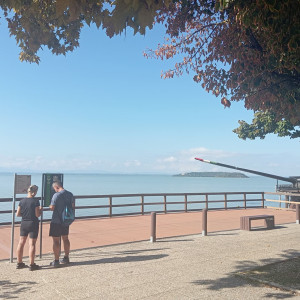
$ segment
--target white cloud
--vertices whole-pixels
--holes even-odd
[[[0,157],[0,170],[13,170],[13,171],[17,170],[48,171],[58,170],[62,171],[67,170],[76,170],[80,171],[91,170],[95,170],[101,167],[102,162],[98,160],[89,160],[73,158],[69,159],[66,158],[62,159],[49,159],[41,156],[37,156],[32,158],[22,158],[4,157]]]
[[[300,175],[300,160],[299,156],[284,156],[288,158],[282,163],[282,154],[263,153],[259,154],[253,153],[243,153],[226,151],[218,149],[211,149],[203,147],[197,147],[174,152],[164,156],[139,159],[123,160],[123,157],[111,158],[113,157],[101,157],[101,160],[94,156],[92,159],[88,156],[56,158],[51,158],[38,155],[34,157],[5,157],[0,155],[0,171],[21,172],[26,170],[36,172],[64,172],[68,171],[83,172],[137,173],[157,173],[174,174],[186,172],[209,171],[228,171],[229,169],[210,164],[200,162],[193,159],[196,157],[235,166],[283,176]]]
[[[126,161],[124,164],[125,167],[137,167],[141,166],[141,162],[137,160],[134,160],[130,161]]]
[[[164,158],[160,160],[157,161],[165,162],[169,163],[167,162],[173,162],[177,161],[177,158],[173,156],[168,157]]]
[[[202,147],[198,147],[200,148],[193,148],[181,151],[182,155],[188,155],[190,156],[190,160],[194,160],[195,157],[201,157],[199,158],[207,157],[208,160],[214,160],[211,158],[217,159],[221,159],[223,158],[235,156],[235,153],[229,152],[228,152],[221,150],[210,149]]]
[[[300,164],[300,156],[291,156],[283,162],[282,160],[282,156],[288,157],[282,154],[264,153],[259,154],[255,153],[247,153],[233,152],[216,149],[210,149],[203,147],[199,147],[197,148],[185,149],[174,153],[170,156],[158,158],[154,164],[153,169],[161,172],[172,173],[176,173],[204,171],[229,171],[233,169],[230,169],[194,160],[197,157],[212,161],[252,170],[264,172],[277,175],[286,176],[296,175],[300,176]]]
[[[171,173],[177,172],[181,173],[181,172],[204,171],[216,171],[222,169],[219,167],[199,162],[194,159],[197,157],[215,161],[221,160],[225,158],[233,157],[237,155],[236,153],[228,152],[221,150],[210,149],[202,147],[195,148],[185,149],[176,153],[170,156],[158,158],[155,163],[153,167],[154,170],[167,172]]]

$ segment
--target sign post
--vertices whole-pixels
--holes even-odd
[[[14,190],[12,206],[12,214],[11,233],[11,246],[10,261],[12,264],[13,260],[14,238],[15,216],[15,210],[16,194],[27,194],[28,189],[31,184],[31,175],[17,175],[15,172],[14,177]]]
[[[40,223],[40,255],[39,255],[41,260],[42,257],[42,237],[43,229],[42,231],[43,217],[43,208],[41,212]],[[42,184],[41,201],[41,206],[44,207],[43,205],[44,197],[43,199],[44,191],[44,175],[43,173],[42,180]]]

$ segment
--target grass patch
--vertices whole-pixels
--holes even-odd
[[[253,280],[256,280],[269,285],[284,288],[282,289],[292,290],[300,294],[300,257],[295,258],[282,261],[273,263],[250,270],[243,272],[239,272],[236,274]]]

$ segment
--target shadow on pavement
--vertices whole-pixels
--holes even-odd
[[[83,261],[78,262],[74,262],[70,265],[76,266],[81,265],[91,265],[98,264],[115,263],[134,262],[146,261],[160,259],[168,256],[170,255],[164,254],[159,254],[157,255],[141,255],[129,256],[115,257],[99,259],[95,260]]]
[[[274,230],[287,228],[286,226],[278,225],[275,226],[275,227],[271,229],[267,229],[264,227],[253,227],[252,226],[251,231],[259,231]]]
[[[157,239],[156,243],[157,242],[159,243],[163,243],[178,242],[185,242],[196,241],[193,239],[189,239],[173,240],[168,240],[167,238],[163,238],[163,240],[161,239]]]
[[[212,232],[213,233],[208,233],[208,237],[211,236],[231,236],[238,235],[238,233],[226,233]]]
[[[78,261],[72,262],[69,264],[60,264],[57,268],[56,266],[57,269],[62,268],[75,266],[88,265],[102,264],[115,263],[136,262],[154,260],[163,258],[168,256],[170,255],[164,254],[159,254],[155,255],[134,255],[118,256],[106,258],[95,259],[83,261]],[[49,265],[50,266],[42,266],[41,270],[52,269],[53,269],[53,267]],[[135,253],[135,251],[123,251],[128,253],[129,254]],[[87,256],[82,256],[83,260]]]
[[[268,259],[263,259],[257,262],[253,261],[240,261],[236,266],[234,272],[227,274],[227,276],[214,280],[196,280],[191,282],[192,284],[197,285],[206,286],[208,290],[216,290],[229,289],[236,288],[249,285],[250,282],[252,286],[259,287],[265,285],[258,282],[238,276],[237,272],[245,271],[253,269],[263,265],[265,265],[280,261],[280,259],[276,258],[272,258]],[[290,292],[283,292],[279,290],[277,292],[265,294],[265,298],[284,299],[298,297]],[[285,260],[289,259],[294,258],[300,255],[300,250],[290,249],[285,251],[281,254],[281,258]]]
[[[36,282],[32,281],[22,281],[15,283],[9,280],[0,280],[0,299],[9,299],[20,298],[20,295],[25,291],[29,290],[31,287],[33,285],[37,284]]]
[[[165,250],[169,250],[171,248],[163,248],[149,249],[135,250],[115,251],[106,251],[102,248],[98,248],[98,251],[94,253],[82,253],[78,254],[77,252],[72,252],[70,256],[72,260],[76,258],[81,259],[82,257],[87,258],[97,257],[98,258],[101,254],[101,256],[105,255],[110,256],[115,255],[134,254],[138,254],[146,252],[161,251]]]

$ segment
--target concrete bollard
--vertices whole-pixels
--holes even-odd
[[[300,224],[300,204],[297,204],[296,207],[296,224]]]
[[[156,214],[155,212],[151,212],[151,231],[150,242],[156,242]]]
[[[202,212],[202,236],[207,236],[207,209],[203,209]]]

